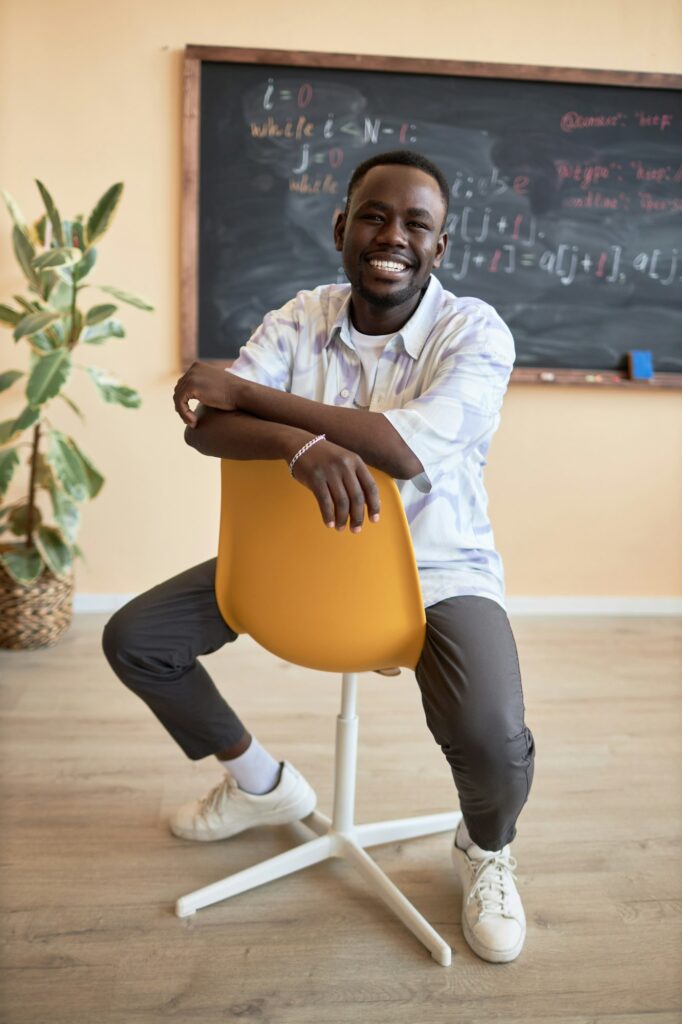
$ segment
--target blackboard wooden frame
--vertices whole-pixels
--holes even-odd
[[[198,228],[199,191],[200,91],[202,61],[276,65],[298,67],[374,71],[541,81],[552,82],[682,90],[682,75],[659,73],[618,71],[380,56],[195,45],[185,47],[183,85],[183,158],[181,236],[181,359],[184,370],[197,358]],[[640,389],[682,387],[682,374],[669,373],[659,374],[646,381],[629,380],[625,373],[606,369],[602,371],[557,368],[524,367],[513,370],[511,382],[552,385],[605,386]],[[217,365],[228,366],[231,361],[211,360]]]

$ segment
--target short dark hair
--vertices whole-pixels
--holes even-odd
[[[393,150],[383,153],[379,153],[361,163],[355,168],[348,184],[345,210],[347,214],[353,191],[362,178],[375,166],[398,165],[414,167],[424,172],[433,178],[438,184],[445,207],[445,217],[449,208],[450,187],[446,177],[437,165],[421,154],[411,150]]]

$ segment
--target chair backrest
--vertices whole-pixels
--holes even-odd
[[[237,633],[248,633],[264,648],[292,663],[321,670],[350,672],[401,666],[414,668],[419,658],[425,635],[425,616],[412,543],[399,491],[391,477],[372,469],[381,494],[381,521],[373,524],[366,520],[360,533],[351,535],[349,525],[341,532],[325,527],[314,495],[292,478],[284,461],[248,461],[222,460],[221,520],[216,581],[217,602],[224,619]]]

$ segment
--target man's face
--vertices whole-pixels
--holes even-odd
[[[353,191],[348,212],[338,216],[334,231],[336,249],[343,253],[344,268],[355,294],[377,309],[394,309],[399,306],[414,307],[433,267],[439,267],[445,253],[448,237],[441,231],[446,208],[437,183],[429,174],[413,167],[400,165],[378,165],[369,170]]]

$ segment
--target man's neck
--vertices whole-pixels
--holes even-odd
[[[398,332],[413,315],[426,291],[426,286],[422,291],[412,298],[405,304],[394,307],[377,307],[352,291],[351,295],[350,312],[351,320],[356,330],[363,334],[370,335],[385,335]]]

